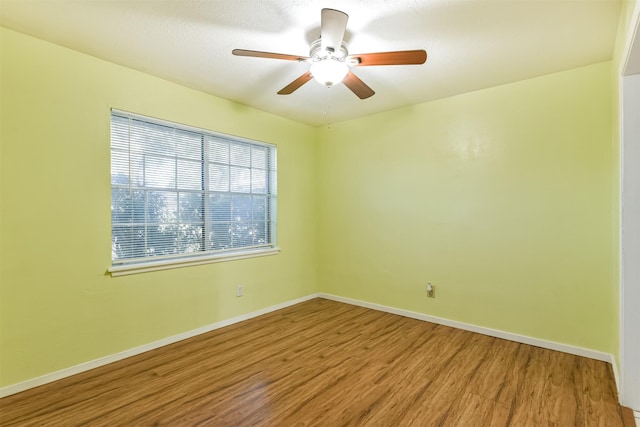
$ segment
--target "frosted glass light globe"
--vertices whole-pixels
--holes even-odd
[[[348,73],[349,69],[346,63],[330,57],[313,63],[310,68],[311,74],[317,82],[328,87],[330,87],[342,81]]]

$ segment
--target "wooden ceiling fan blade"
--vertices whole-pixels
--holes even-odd
[[[343,83],[357,96],[361,99],[365,99],[372,96],[376,93],[358,77],[353,73],[349,72],[345,78],[343,79]]]
[[[306,61],[310,58],[306,57],[286,54],[259,51],[240,49],[235,49],[231,51],[233,55],[240,56],[266,58],[302,62]]]
[[[369,66],[392,65],[416,65],[425,63],[427,58],[427,54],[425,50],[407,50],[405,51],[398,51],[360,54],[356,55],[349,55],[347,58],[347,64],[355,66]]]
[[[346,13],[333,9],[325,8],[321,10],[321,36],[320,41],[322,50],[333,49],[333,51],[338,52],[344,37],[348,19],[348,15]]]
[[[282,95],[287,95],[292,93],[313,78],[310,72],[308,71],[277,92],[277,94]]]

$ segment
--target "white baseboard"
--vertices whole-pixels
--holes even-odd
[[[288,301],[235,317],[221,321],[146,344],[120,352],[83,363],[67,368],[18,383],[0,388],[0,398],[14,394],[42,385],[55,381],[105,365],[155,349],[227,326],[303,302],[318,297],[318,294],[312,294],[297,299]]]
[[[512,341],[563,352],[606,362],[612,364],[616,383],[619,387],[619,381],[615,359],[611,354],[555,342],[483,327],[383,305],[325,293],[316,293],[302,297],[218,322],[110,355],[37,377],[23,382],[0,388],[0,398],[4,397],[61,379],[121,360],[183,340],[287,307],[318,297],[399,315],[465,330]]]
[[[406,310],[350,298],[343,297],[331,294],[319,293],[318,297],[363,307],[416,319],[452,327],[512,341],[580,356],[610,363],[615,363],[614,357],[611,354],[541,339],[474,325]],[[617,375],[616,368],[613,372]]]

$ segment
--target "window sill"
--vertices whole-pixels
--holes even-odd
[[[113,278],[114,277],[142,273],[170,269],[236,260],[273,255],[279,254],[280,250],[279,246],[274,248],[260,249],[256,250],[240,251],[231,253],[203,256],[146,262],[126,264],[113,266],[107,270]]]

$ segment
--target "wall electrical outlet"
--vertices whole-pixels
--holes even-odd
[[[435,285],[433,285],[430,283],[428,283],[426,287],[427,297],[431,298],[435,298]]]
[[[241,285],[237,285],[236,288],[236,297],[242,297],[243,295],[243,286]]]

